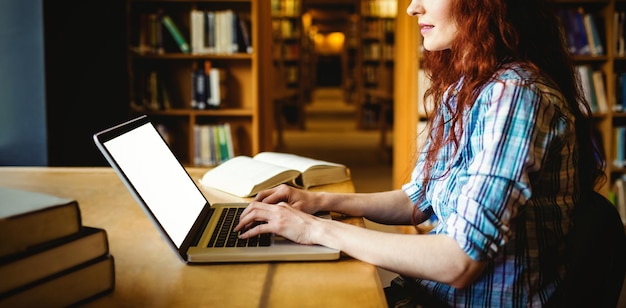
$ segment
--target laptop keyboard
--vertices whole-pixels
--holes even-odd
[[[233,231],[234,227],[238,224],[240,214],[243,212],[244,208],[225,208],[222,212],[218,221],[218,225],[215,232],[212,234],[207,247],[257,247],[270,246],[271,238],[271,234],[263,234],[247,239],[239,239],[238,232]]]

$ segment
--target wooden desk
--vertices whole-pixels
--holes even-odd
[[[111,168],[50,168],[28,167],[0,167],[0,186],[36,191],[78,200],[84,225],[102,228],[107,230],[111,254],[115,257],[116,283],[114,292],[87,304],[91,307],[267,307],[387,307],[376,267],[343,255],[339,261],[321,262],[275,262],[230,264],[184,265],[162,238]],[[215,191],[204,191],[210,202],[236,201],[241,199]],[[330,191],[354,191],[352,182],[316,188]],[[199,178],[206,169],[190,168],[191,177]],[[346,222],[363,225],[362,219],[350,218]]]

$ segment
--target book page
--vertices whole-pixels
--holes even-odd
[[[270,188],[282,183],[288,182],[294,179],[300,174],[298,171],[272,164],[270,164],[255,160],[247,156],[238,156],[228,160],[214,168],[206,172],[200,180],[200,184],[242,197],[248,197],[253,195],[262,190]]]
[[[263,152],[254,156],[254,160],[262,161],[268,163],[282,166],[288,168],[297,170],[303,173],[307,170],[313,167],[320,166],[324,166],[343,167],[343,165],[335,163],[304,157],[293,154],[272,152]]]

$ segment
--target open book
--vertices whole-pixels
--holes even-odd
[[[306,189],[312,186],[342,182],[350,179],[349,169],[344,165],[300,156],[292,154],[272,152],[262,152],[253,157],[243,156],[237,156],[226,161],[214,168],[206,172],[200,180],[202,185],[220,190],[237,196],[244,197],[252,196],[263,190],[285,183]]]

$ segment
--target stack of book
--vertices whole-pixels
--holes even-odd
[[[104,229],[83,226],[78,201],[40,193],[0,187],[0,307],[67,306],[86,302],[96,297],[110,292],[114,289],[115,275],[113,258],[109,251],[107,234]]]
[[[131,21],[134,29],[138,29],[136,46],[132,49],[141,54],[146,53],[154,53],[159,54],[175,52],[198,54],[224,54],[245,53],[249,54],[253,53],[251,30],[251,16],[243,12],[236,12],[230,9],[214,11],[196,9],[192,9],[188,18],[177,18],[177,14],[171,15],[162,10],[140,14],[138,21]],[[183,29],[189,29],[189,33],[184,33]]]

